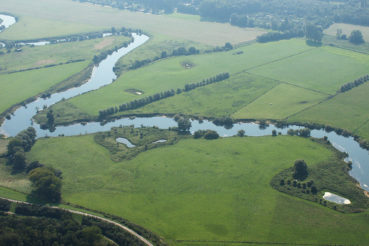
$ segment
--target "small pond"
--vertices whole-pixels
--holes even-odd
[[[126,145],[128,148],[132,148],[137,147],[131,143],[128,139],[124,138],[120,138],[122,137],[118,138],[117,137],[116,142]]]
[[[325,192],[325,194],[323,196],[324,199],[331,202],[338,204],[342,204],[346,205],[351,204],[351,201],[350,200],[335,194],[329,192]]]

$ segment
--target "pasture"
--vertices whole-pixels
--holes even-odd
[[[109,151],[94,142],[92,134],[86,136],[43,139],[39,140],[28,155],[28,160],[38,160],[63,171],[63,200],[120,216],[140,225],[165,237],[172,245],[176,245],[178,240],[240,241],[267,242],[341,244],[364,244],[369,240],[368,235],[367,212],[358,214],[343,214],[314,203],[288,196],[273,189],[269,183],[274,175],[287,168],[291,167],[296,159],[303,159],[312,167],[323,161],[333,160],[333,153],[322,145],[303,138],[286,136],[272,137],[237,137],[214,140],[203,140],[185,139],[174,145],[157,148],[140,154],[132,160],[115,163],[111,161]]]
[[[29,98],[40,94],[48,89],[53,86],[61,82],[74,74],[78,73],[88,65],[88,62],[77,62],[79,63],[74,63],[63,65],[47,68],[40,69],[23,72],[8,74],[4,74],[0,75],[0,114],[12,106],[21,102]]]
[[[155,62],[135,70],[127,71],[112,84],[103,88],[55,105],[53,109],[61,116],[56,118],[57,123],[69,122],[78,119],[92,118],[98,116],[98,111],[160,92],[173,89],[182,88],[188,83],[195,83],[215,75],[221,72],[229,72],[231,76],[227,81],[223,81],[218,84],[201,88],[172,97],[123,114],[132,113],[138,114],[155,113],[182,113],[192,115],[212,117],[219,116],[231,116],[237,118],[258,118],[281,119],[291,116],[324,100],[330,95],[334,95],[341,85],[367,74],[369,67],[369,57],[363,54],[336,48],[323,46],[318,48],[307,46],[303,40],[295,39],[291,40],[244,46],[231,51],[169,58]],[[136,95],[126,91],[132,89],[142,91],[143,95]],[[249,79],[259,81],[260,85],[248,83]],[[282,84],[268,93],[266,92],[277,84]],[[183,63],[192,64],[190,68],[183,67]],[[267,86],[255,93],[255,89]],[[223,103],[217,103],[221,98]],[[37,120],[43,120],[38,115]]]
[[[235,44],[253,40],[259,35],[266,32],[263,30],[252,28],[241,28],[233,26],[229,24],[202,22],[192,16],[181,15],[181,19],[179,16],[157,15],[135,12],[126,11],[85,3],[81,3],[70,0],[42,0],[35,2],[31,2],[27,0],[2,0],[2,11],[6,11],[14,14],[20,17],[26,16],[30,18],[35,18],[42,19],[42,22],[50,22],[55,24],[53,25],[45,24],[42,31],[37,24],[27,27],[24,25],[17,27],[15,31],[9,29],[10,35],[5,32],[0,34],[0,38],[41,37],[54,33],[53,36],[57,33],[66,34],[84,31],[116,27],[122,27],[122,26],[142,29],[153,34],[165,35],[171,39],[181,39],[188,40],[214,46],[230,42]],[[57,23],[66,23],[65,27]]]
[[[129,40],[129,38],[121,36],[113,36],[111,37],[101,38],[77,42],[63,43],[41,46],[30,47],[28,46],[22,47],[22,52],[16,52],[6,53],[1,56],[0,63],[0,73],[6,73],[10,71],[17,71],[22,69],[26,69],[45,66],[53,64],[65,63],[71,60],[76,60],[85,59],[89,61],[92,61],[93,56],[107,50],[114,48]]]
[[[291,85],[282,83],[277,86],[252,102],[232,115],[234,118],[245,119],[284,119],[290,115],[300,111],[305,108],[309,107],[318,103],[324,99],[326,95]]]
[[[341,93],[329,100],[301,112],[289,118],[289,121],[294,122],[314,122],[329,125],[334,127],[346,129],[354,133],[358,130],[359,133],[363,134],[363,130],[359,130],[362,126],[365,130],[365,125],[369,118],[368,114],[369,108],[369,100],[368,96],[369,90],[369,84],[366,83],[345,93]],[[364,133],[364,137],[368,137],[368,133]]]

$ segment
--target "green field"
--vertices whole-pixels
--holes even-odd
[[[234,118],[245,119],[284,119],[290,115],[300,111],[303,109],[314,105],[322,100],[327,97],[326,95],[291,85],[287,84],[281,84],[276,87],[249,104],[232,115]]]
[[[152,95],[159,92],[172,89],[183,88],[185,84],[190,83],[198,82],[223,72],[229,72],[231,76],[254,67],[261,66],[271,60],[278,60],[311,49],[301,40],[292,40],[275,43],[257,44],[243,47],[237,50],[232,50],[228,52],[220,52],[208,54],[169,58],[149,65],[139,69],[127,72],[120,77],[112,84],[103,88],[55,105],[54,110],[63,117],[63,113],[67,118],[56,119],[60,122],[71,118],[78,119],[78,113],[71,115],[69,111],[77,109],[84,114],[92,116],[97,116],[99,110],[122,104],[141,97]],[[125,91],[128,89],[137,89],[145,92],[140,96]],[[192,63],[192,69],[186,69],[182,63]],[[241,51],[244,53],[236,56],[236,51]],[[236,97],[237,101],[243,100]]]
[[[85,59],[89,61],[92,61],[93,56],[107,50],[114,48],[129,40],[129,38],[121,36],[115,36],[113,37],[109,37],[96,39],[77,42],[64,43],[42,46],[30,47],[26,46],[22,48],[22,52],[13,52],[4,54],[0,58],[0,73],[6,73],[10,71],[18,71],[16,70],[47,66],[45,65],[64,63],[73,60]]]
[[[344,93],[342,93],[327,101],[295,115],[288,119],[289,121],[308,122],[314,122],[329,125],[334,127],[346,129],[356,134],[356,130],[364,125],[368,121],[369,117],[368,113],[369,107],[369,100],[368,96],[369,90],[369,84],[367,83]],[[359,131],[360,135],[369,139],[368,134],[364,131]]]
[[[183,92],[182,94],[157,102],[153,103],[141,108],[124,112],[124,114],[139,114],[148,113],[157,114],[161,113],[168,114],[175,114],[179,113],[196,116],[205,117],[218,117],[229,116],[254,100],[278,84],[276,81],[245,73],[241,73],[231,77],[231,78],[226,81],[199,88],[189,92]],[[222,102],[220,103],[208,103],[210,102]]]
[[[45,24],[44,29],[41,31],[37,25],[27,28],[23,26],[18,27],[15,31],[10,32],[13,36],[6,36],[6,32],[0,35],[0,40],[4,34],[4,37],[15,38],[43,37],[49,33],[63,33],[63,34],[79,32],[85,27],[84,31],[115,27],[124,27],[140,28],[153,34],[158,34],[167,36],[171,39],[183,39],[210,45],[224,45],[225,42],[238,43],[254,40],[259,35],[266,32],[263,30],[248,28],[241,28],[226,24],[206,22],[202,22],[190,15],[183,15],[179,18],[175,16],[146,14],[139,12],[134,12],[126,11],[84,3],[84,4],[70,0],[54,0],[31,2],[27,0],[2,0],[2,11],[6,11],[21,17],[25,17],[42,19],[42,22],[67,23],[65,29],[62,24],[56,26]]]
[[[369,56],[349,51],[324,46],[320,48],[316,48],[308,52],[301,54],[264,66],[258,68],[251,71],[253,73],[269,77],[303,87],[309,89],[329,94],[335,94],[336,92],[342,84],[349,82],[367,74],[369,69]]]
[[[25,100],[29,98],[37,95],[43,92],[53,86],[61,82],[69,77],[74,74],[79,72],[88,65],[89,62],[79,62],[48,68],[40,69],[17,73],[8,74],[4,74],[0,75],[0,114],[12,106]]]
[[[324,33],[332,36],[336,36],[337,30],[337,29],[341,29],[342,30],[342,34],[344,34],[348,37],[349,37],[352,31],[355,30],[360,30],[362,33],[365,41],[368,42],[369,42],[369,27],[364,26],[356,25],[341,23],[333,23],[328,29],[324,30]]]
[[[8,29],[0,33],[0,39],[13,40],[22,40],[42,38],[49,37],[60,36],[85,32],[95,31],[99,31],[104,28],[100,26],[94,26],[86,24],[82,24],[70,23],[63,21],[59,20],[52,20],[43,18],[39,18],[39,16],[33,15],[34,16],[22,15],[17,17],[19,18],[18,22],[13,25]]]
[[[72,99],[53,106],[54,111],[61,115],[57,119],[57,123],[69,122],[80,119],[86,119],[98,116],[98,111],[104,109],[167,90],[181,88],[187,83],[194,83],[222,72],[228,72],[232,75],[228,83],[224,82],[202,88],[154,103],[143,108],[128,112],[123,112],[124,116],[128,113],[142,114],[149,113],[181,113],[208,117],[231,115],[236,118],[261,118],[282,119],[317,104],[336,92],[342,84],[363,76],[369,68],[369,56],[351,51],[330,47],[324,47],[314,48],[307,46],[303,40],[296,39],[264,44],[254,44],[225,52],[170,58],[153,63],[142,68],[124,73],[116,82],[99,90]],[[243,83],[242,80],[248,81],[250,77],[259,82],[260,86],[265,85],[270,89],[278,83],[284,84],[254,101],[257,97],[266,92],[262,90],[254,94],[255,87],[248,83]],[[125,90],[136,89],[142,91],[144,95],[135,95]],[[193,65],[189,70],[184,67],[184,62]],[[224,104],[217,103],[222,97]],[[278,96],[283,90],[284,96]]]
[[[364,244],[369,240],[367,233],[368,228],[367,213],[346,215],[313,203],[285,195],[273,189],[269,184],[273,176],[284,169],[291,167],[295,159],[304,159],[311,167],[322,161],[331,159],[333,154],[324,147],[307,139],[285,136],[281,137],[235,138],[220,139],[212,141],[187,139],[172,146],[159,148],[142,153],[132,160],[118,163],[111,162],[109,151],[95,143],[91,134],[86,136],[43,139],[39,140],[28,155],[29,159],[47,163],[63,171],[63,200],[121,216],[141,225],[163,236],[174,244],[174,240],[254,241],[261,242]]]

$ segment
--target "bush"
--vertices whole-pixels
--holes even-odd
[[[205,133],[204,138],[208,140],[217,139],[219,138],[219,136],[217,132],[210,130],[209,130]]]

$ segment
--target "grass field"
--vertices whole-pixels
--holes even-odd
[[[187,139],[172,146],[159,148],[142,153],[132,160],[119,163],[111,162],[109,151],[94,143],[92,134],[86,136],[43,139],[38,141],[27,157],[31,160],[39,160],[63,171],[63,200],[121,216],[141,225],[161,235],[174,244],[174,240],[256,241],[261,242],[364,244],[369,240],[367,232],[369,225],[367,219],[368,213],[345,215],[323,207],[314,203],[287,196],[273,189],[269,184],[272,177],[277,173],[291,166],[295,159],[304,159],[311,167],[322,161],[332,158],[332,153],[323,146],[306,139],[295,137],[226,138],[212,141]]]
[[[295,115],[288,119],[291,121],[306,122],[314,122],[328,125],[349,130],[351,132],[356,133],[356,129],[362,127],[369,119],[368,110],[369,112],[369,100],[368,96],[369,90],[369,84],[366,83],[345,93],[342,93],[327,101]],[[365,132],[363,136],[368,137],[368,134]],[[359,131],[360,135],[363,134],[363,131]]]
[[[108,37],[78,42],[65,43],[42,46],[34,47],[23,47],[21,52],[6,53],[0,57],[0,73],[5,73],[11,71],[15,71],[28,68],[40,67],[52,64],[64,63],[71,60],[85,59],[89,61],[92,61],[93,56],[106,50],[111,49],[129,40],[129,38],[121,36],[116,36],[112,37]]]
[[[41,32],[38,25],[28,27],[24,26],[20,26],[8,34],[6,32],[0,34],[0,38],[18,38],[41,37],[50,33],[63,33],[80,32],[84,27],[84,31],[94,29],[109,28],[113,26],[120,27],[124,26],[142,29],[153,34],[158,34],[167,36],[171,39],[183,39],[210,45],[224,45],[225,42],[238,43],[253,40],[259,35],[266,32],[263,30],[248,28],[240,28],[226,24],[202,22],[190,15],[173,16],[163,15],[155,15],[138,12],[132,12],[126,11],[84,3],[84,4],[70,0],[42,0],[35,2],[31,2],[27,0],[2,0],[2,11],[6,11],[14,14],[20,17],[39,18],[46,22],[50,21],[54,23],[63,22],[67,23],[65,27],[61,25],[45,25]]]
[[[18,22],[11,26],[11,27],[0,33],[0,39],[14,40],[33,39],[45,37],[49,37],[60,36],[79,33],[86,32],[95,31],[99,31],[105,27],[98,26],[94,26],[86,24],[80,24],[62,21],[40,18],[36,15],[32,16],[23,16],[18,16],[19,19]]]
[[[368,74],[369,66],[369,56],[353,52],[347,50],[343,50],[331,47],[323,47],[319,48],[316,48],[308,52],[301,54],[257,68],[250,72],[294,84],[305,88],[330,94],[335,94],[341,85],[356,79],[364,75]]]
[[[181,88],[187,83],[193,83],[215,75],[221,72],[229,72],[231,76],[229,83],[222,82],[218,85],[199,89],[152,104],[129,113],[180,113],[208,116],[231,115],[243,107],[247,108],[232,116],[239,118],[266,118],[281,119],[320,102],[330,94],[334,94],[342,84],[360,77],[368,72],[369,66],[369,56],[347,50],[330,47],[324,47],[314,48],[307,46],[303,40],[296,39],[292,40],[245,46],[228,52],[215,53],[181,57],[175,57],[156,62],[139,69],[126,72],[114,83],[101,89],[58,104],[52,108],[61,116],[55,120],[59,123],[69,122],[83,116],[97,117],[99,110],[104,109],[167,90]],[[262,84],[267,84],[273,81],[271,86],[277,82],[287,84],[265,95],[248,107],[247,104],[252,102],[259,94],[245,84],[240,87],[243,78],[247,81],[249,76],[252,76]],[[135,95],[125,91],[128,89],[135,89],[143,91],[143,95]],[[183,67],[182,63],[189,63],[194,65],[189,69]],[[283,91],[288,94],[278,99],[278,93]],[[217,103],[220,98],[227,101],[223,104]],[[275,106],[270,108],[270,99],[274,101]],[[233,93],[233,89],[241,89]],[[251,75],[246,75],[245,71]]]
[[[249,104],[232,115],[234,118],[247,119],[283,119],[294,113],[298,112],[305,108],[309,107],[316,104],[325,98],[326,98],[326,95],[291,85],[287,84],[280,84],[260,97],[256,100]]]
[[[215,117],[222,117],[231,115],[263,94],[278,84],[276,81],[245,73],[241,73],[233,76],[226,81],[199,88],[190,92],[186,92],[171,98],[150,104],[142,108],[125,112],[125,114],[161,113],[168,114],[175,114],[179,113],[196,116]],[[222,102],[220,103],[208,103],[210,102]]]
[[[335,36],[325,35],[323,37],[323,44],[326,45],[338,47],[344,49],[355,51],[360,53],[369,54],[369,43],[367,42],[363,44],[359,45],[356,45],[351,43],[347,40],[337,40]]]
[[[19,174],[11,174],[11,168],[10,166],[6,166],[6,159],[4,158],[0,158],[0,196],[6,196],[2,194],[2,190],[1,188],[14,190],[23,193],[29,193],[31,190],[31,183],[28,179],[26,174],[23,173]]]
[[[355,30],[360,30],[362,33],[365,41],[368,42],[369,42],[369,27],[357,25],[348,24],[340,23],[335,23],[328,28],[329,29],[324,30],[324,33],[332,36],[336,36],[337,30],[337,29],[341,29],[342,30],[342,34],[346,34],[348,38],[349,37],[352,31]]]
[[[243,47],[237,50],[200,55],[175,57],[166,59],[149,65],[137,70],[130,71],[125,73],[112,84],[103,88],[55,105],[53,109],[61,115],[68,115],[68,119],[78,117],[79,112],[75,115],[70,115],[68,111],[77,109],[83,113],[93,116],[97,116],[99,110],[118,105],[142,97],[152,95],[159,92],[172,89],[183,88],[185,84],[190,83],[198,82],[223,72],[229,72],[231,76],[253,67],[260,66],[272,60],[282,59],[309,49],[302,40],[292,40],[275,43],[257,44]],[[125,91],[128,89],[135,89],[145,92],[140,96]],[[181,64],[188,63],[194,64],[191,69],[187,69]],[[63,121],[66,119],[60,118],[56,118],[57,122]],[[243,54],[236,55],[236,51],[243,51]],[[236,102],[244,99],[235,98]]]
[[[172,40],[165,36],[161,35],[156,35],[149,38],[151,39],[138,49],[134,50],[125,56],[121,59],[119,61],[116,66],[120,71],[124,70],[128,70],[134,63],[137,59],[139,61],[147,59],[153,60],[156,57],[160,57],[162,52],[165,51],[168,55],[172,53],[174,49],[177,49],[181,47],[185,47],[188,50],[189,47],[195,47],[202,50],[207,48],[211,48],[211,46],[204,45],[200,43],[196,43],[191,41],[185,40],[175,39],[177,40]]]
[[[0,75],[0,112],[4,112],[5,110],[9,108],[13,105],[21,102],[46,90],[52,86],[66,79],[72,75],[79,72],[88,65],[88,62],[78,62],[54,67],[35,70],[17,73]]]

